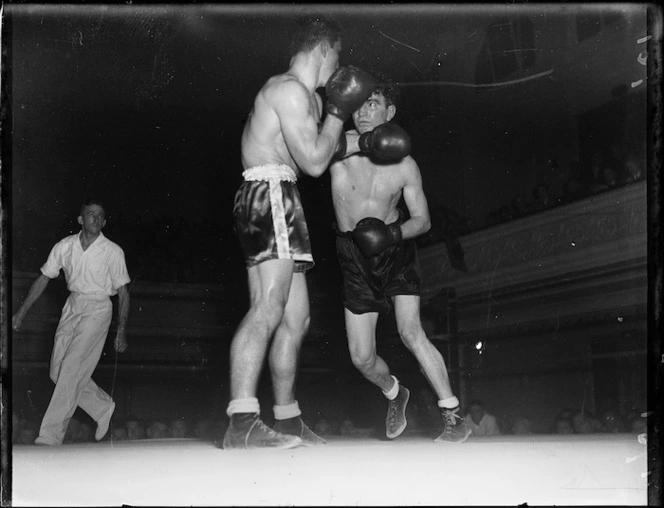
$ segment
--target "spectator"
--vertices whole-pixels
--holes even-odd
[[[184,418],[179,418],[172,421],[169,429],[170,437],[178,439],[190,438],[189,426],[188,422]]]
[[[535,186],[533,190],[533,209],[536,211],[540,211],[552,207],[555,203],[551,196],[549,186],[543,183]]]
[[[194,434],[198,439],[206,441],[214,441],[216,436],[214,434],[214,422],[210,419],[205,418],[198,421],[195,426],[194,430]]]
[[[169,428],[167,424],[162,421],[156,420],[149,425],[147,429],[147,435],[148,439],[165,439],[170,437]]]
[[[620,433],[625,431],[625,427],[624,422],[622,418],[617,411],[610,409],[603,412],[600,420],[606,432],[611,433]]]
[[[512,434],[518,435],[523,434],[533,434],[533,424],[531,420],[527,417],[520,416],[515,419],[513,423],[511,428]]]
[[[555,434],[561,434],[565,435],[570,434],[574,434],[574,430],[572,422],[570,418],[562,417],[562,416],[557,418],[555,426]]]
[[[641,164],[636,157],[632,156],[627,159],[625,166],[625,175],[624,179],[625,183],[630,183],[642,180],[645,176]]]
[[[531,212],[531,208],[526,197],[522,194],[517,194],[512,200],[511,206],[512,208],[512,214],[514,218],[519,218],[527,215]]]
[[[128,439],[127,430],[124,426],[112,426],[111,431],[111,440],[114,441],[125,441]]]
[[[319,435],[323,436],[327,436],[332,434],[333,430],[331,424],[324,418],[319,419],[314,426],[314,432]]]
[[[75,438],[77,443],[82,443],[89,442],[93,441],[94,431],[91,425],[87,422],[84,421],[79,424],[77,433]]]
[[[80,421],[76,418],[71,418],[68,424],[66,432],[62,443],[68,444],[77,442],[78,433],[79,431]]]
[[[580,411],[576,411],[572,417],[572,423],[575,434],[591,434],[601,430],[602,428],[598,420],[594,419],[593,417],[582,410],[578,410]]]
[[[572,176],[567,179],[563,185],[563,194],[560,200],[562,204],[563,203],[568,203],[576,201],[586,196],[586,193],[584,189],[580,180],[576,176]]]
[[[469,406],[469,411],[467,415],[466,420],[472,432],[472,436],[478,437],[485,436],[493,436],[502,434],[501,433],[494,415],[487,413],[482,402],[478,400],[473,400]]]
[[[130,440],[137,440],[146,438],[146,432],[145,425],[137,418],[133,416],[128,416],[125,421],[125,426],[127,433],[127,438]]]
[[[21,444],[32,445],[38,435],[39,427],[38,425],[32,422],[23,420],[21,424],[20,431],[17,440],[17,444]]]

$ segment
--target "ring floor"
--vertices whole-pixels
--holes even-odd
[[[472,438],[461,444],[440,444],[421,436],[403,436],[393,441],[364,438],[329,438],[326,445],[285,450],[223,450],[208,442],[191,439],[148,440],[75,444],[58,447],[16,446],[12,447],[12,505],[18,506],[355,506],[536,505],[648,505],[647,446],[633,434],[597,434],[588,436],[531,435]]]

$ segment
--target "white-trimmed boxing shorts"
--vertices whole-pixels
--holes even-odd
[[[294,271],[303,272],[311,268],[314,264],[308,230],[297,185],[297,177],[293,169],[286,165],[270,164],[247,169],[243,173],[244,181],[236,193],[233,212],[235,232],[240,241],[247,267],[254,266],[264,261],[275,259],[293,259],[295,263]]]

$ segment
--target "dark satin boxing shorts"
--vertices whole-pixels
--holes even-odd
[[[391,296],[402,295],[420,295],[421,277],[417,248],[414,240],[410,239],[388,248],[376,255],[369,258],[365,257],[352,239],[351,232],[341,232],[337,230],[336,247],[338,259],[343,277],[343,306],[355,314],[361,314],[369,312],[388,313],[392,307]]]
[[[291,259],[295,261],[294,272],[303,272],[314,266],[308,230],[296,181],[269,179],[271,180],[245,180],[236,193],[234,203],[234,227],[241,244],[247,267],[254,266],[264,261],[274,259]]]

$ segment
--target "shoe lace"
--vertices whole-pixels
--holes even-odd
[[[389,409],[390,411],[388,419],[389,419],[389,423],[392,424],[396,421],[397,417],[397,406],[396,399],[389,401]]]
[[[273,430],[273,429],[269,427],[260,419],[258,419],[254,427],[258,427],[257,431],[258,430],[262,430],[261,431],[266,433],[269,437],[275,437],[277,434],[277,432]]]
[[[443,414],[445,421],[445,425],[444,432],[448,433],[452,432],[453,427],[455,427],[458,421],[463,421],[463,417],[458,414],[459,409],[458,408],[454,410],[444,410]]]

